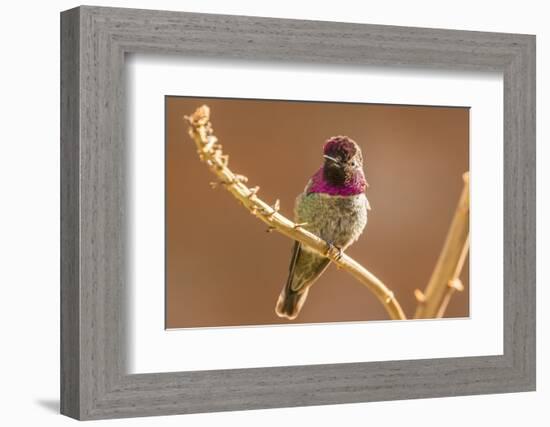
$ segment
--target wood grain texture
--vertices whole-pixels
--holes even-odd
[[[79,59],[79,10],[70,10],[63,15],[61,21],[61,97],[60,162],[62,166],[60,179],[61,191],[60,221],[61,237],[60,247],[61,251],[61,293],[60,297],[61,321],[60,353],[61,357],[60,383],[61,391],[61,412],[73,417],[78,417],[80,412],[80,386],[79,375],[80,371],[79,342],[80,297],[79,278],[79,196],[79,103],[80,89],[78,75],[80,66]]]
[[[534,390],[535,386],[535,37],[526,35],[459,31],[155,11],[88,7],[82,7],[62,13],[61,175],[62,281],[62,360],[61,395],[62,413],[78,419],[94,419],[341,403]],[[504,75],[504,355],[497,356],[189,372],[128,375],[126,369],[126,294],[130,277],[126,256],[129,239],[126,222],[127,186],[126,141],[124,137],[125,103],[124,57],[125,53],[178,54],[183,56],[291,62],[296,65],[313,62],[337,66],[387,65],[437,69],[502,71]]]

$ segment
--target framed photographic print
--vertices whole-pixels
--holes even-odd
[[[61,13],[61,243],[61,412],[79,420],[342,403],[535,390],[535,37],[528,35],[382,26],[83,6]]]

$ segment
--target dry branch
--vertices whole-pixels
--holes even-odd
[[[306,224],[297,224],[280,214],[278,201],[271,205],[260,199],[257,195],[259,187],[250,188],[244,184],[248,181],[244,176],[233,173],[228,167],[229,156],[223,154],[221,146],[214,135],[209,119],[210,113],[209,108],[205,105],[196,110],[192,115],[184,117],[190,124],[189,133],[196,145],[200,159],[206,163],[220,181],[214,185],[222,185],[253,214],[268,225],[268,231],[275,230],[307,246],[322,255],[326,256],[340,268],[347,271],[370,290],[383,304],[391,319],[406,319],[404,312],[391,291],[374,275],[356,261],[345,254],[341,254],[316,235],[302,228]]]
[[[469,250],[469,174],[465,173],[463,177],[464,183],[463,190],[442,250],[429,282],[424,292],[417,289],[415,295],[419,303],[414,318],[439,318],[443,316],[453,294],[464,289],[459,277]]]

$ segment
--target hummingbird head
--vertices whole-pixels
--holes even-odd
[[[328,139],[324,145],[323,154],[324,159],[323,172],[324,179],[330,184],[336,186],[345,186],[354,182],[358,176],[363,177],[363,160],[361,150],[357,143],[347,136],[335,136]]]

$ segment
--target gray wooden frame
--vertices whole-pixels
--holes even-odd
[[[94,7],[84,6],[61,13],[61,413],[79,419],[92,419],[314,405],[458,395],[526,391],[535,390],[535,36],[525,35],[384,26]],[[365,64],[425,67],[455,70],[489,70],[504,73],[504,355],[494,356],[206,371],[127,375],[125,368],[125,334],[126,239],[125,103],[124,62],[126,52],[164,53],[194,56],[355,65]]]

